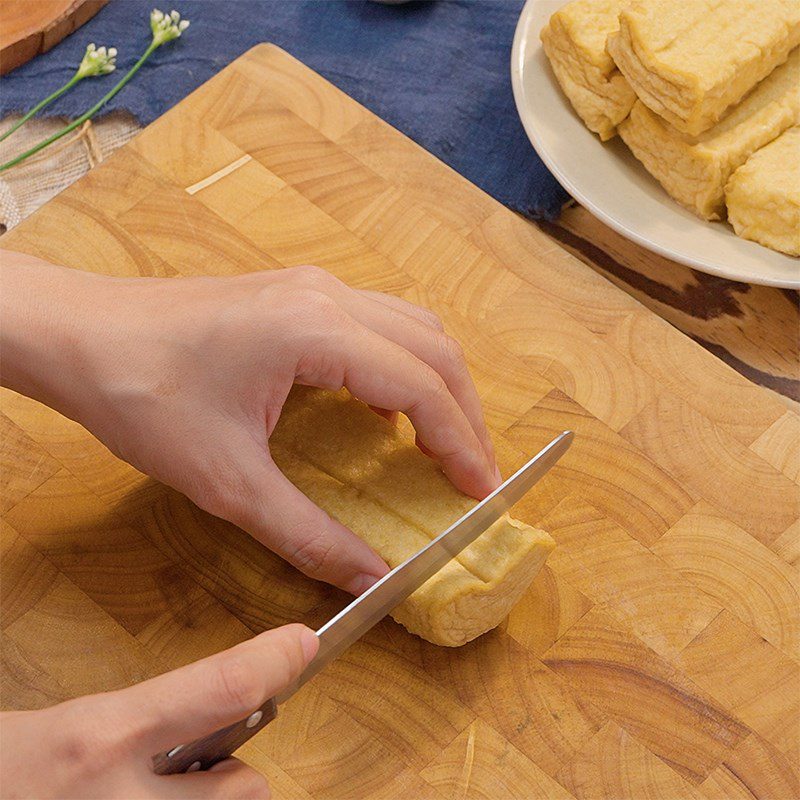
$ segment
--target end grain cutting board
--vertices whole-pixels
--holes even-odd
[[[284,52],[262,45],[242,57],[7,236],[2,244],[76,267],[127,276],[225,274],[315,262],[353,285],[391,292],[433,307],[465,347],[506,474],[563,428],[577,431],[572,451],[514,514],[551,531],[559,547],[503,627],[458,650],[429,646],[387,619],[291,700],[277,721],[244,747],[241,756],[270,776],[277,797],[310,798],[774,798],[797,797],[800,616],[797,589],[800,418],[740,376]],[[31,709],[88,692],[119,687],[220,650],[262,629],[295,620],[318,624],[346,602],[343,594],[303,577],[241,532],[118,461],[79,427],[32,401],[3,394],[3,705]]]

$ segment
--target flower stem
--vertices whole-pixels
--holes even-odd
[[[139,59],[124,77],[105,95],[91,108],[60,130],[20,155],[0,166],[0,172],[3,172],[28,158],[62,137],[66,135],[92,117],[126,85],[159,45],[154,39]]]
[[[35,106],[30,110],[15,124],[0,136],[0,142],[9,136],[43,108],[60,97],[80,80],[82,76],[75,74],[69,81]]]

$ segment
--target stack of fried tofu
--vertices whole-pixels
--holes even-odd
[[[800,0],[573,0],[554,13],[540,36],[557,80],[584,123],[605,141],[618,133],[639,160],[673,198],[705,220],[728,219],[738,235],[793,255],[800,255],[800,23]]]

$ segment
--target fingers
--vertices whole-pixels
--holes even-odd
[[[271,457],[266,438],[259,442],[260,431],[251,435],[247,430],[228,426],[218,439],[224,444],[213,448],[194,472],[200,475],[185,491],[196,504],[213,515],[226,519],[245,530],[271,550],[309,576],[332,584],[355,595],[362,593],[390,570],[369,545],[318,507],[284,476]]]
[[[393,425],[397,425],[399,416],[398,412],[387,409],[370,406],[371,410],[388,421]]]
[[[226,797],[248,799],[268,800],[272,797],[268,782],[262,774],[235,758],[229,758],[211,767],[206,774],[207,779],[212,779],[220,788],[219,798]]]
[[[316,653],[319,642],[314,632],[302,625],[294,624],[268,631],[223,652],[115,693],[112,698],[119,718],[133,720],[137,727],[140,749],[148,756],[201,737],[244,718],[292,682]]]
[[[362,539],[325,513],[288,480],[265,453],[259,458],[246,463],[243,472],[250,487],[242,512],[243,518],[234,520],[272,550],[310,577],[330,583],[358,596],[389,571],[388,566]]]
[[[469,372],[463,352],[459,344],[443,332],[432,328],[415,317],[410,317],[398,309],[364,297],[357,297],[357,302],[353,302],[347,311],[358,321],[408,350],[438,372],[442,377],[451,393],[463,411],[484,448],[491,464],[495,462],[495,452],[485,422],[478,394]]]
[[[217,764],[206,772],[164,776],[156,776],[158,796],[180,798],[184,800],[188,798],[203,798],[203,800],[270,800],[271,794],[267,780],[264,776],[237,759],[230,758]]]
[[[495,470],[464,412],[451,393],[441,375],[407,350],[355,321],[338,308],[338,324],[326,326],[324,347],[312,347],[298,367],[297,381],[311,385],[336,389],[344,385],[358,398],[370,405],[400,410],[410,417],[421,441],[436,458],[451,481],[464,492],[478,498],[483,497],[495,488],[498,482]]]
[[[500,481],[500,475],[496,465],[494,448],[486,426],[479,398],[467,366],[463,351],[456,341],[444,333],[442,323],[434,313],[394,296],[366,290],[353,290],[333,276],[318,268],[304,267],[291,270],[293,280],[303,283],[330,296],[354,319],[366,327],[403,347],[438,373],[467,418],[482,446],[490,464],[495,487]],[[387,403],[372,404],[382,409]]]
[[[390,294],[369,290],[354,290],[360,295],[365,298],[372,300],[394,309],[415,318],[438,331],[443,332],[445,328],[438,316],[432,311]]]

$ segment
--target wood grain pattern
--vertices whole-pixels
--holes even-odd
[[[752,382],[773,391],[776,399],[797,411],[800,400],[800,373],[797,366],[800,355],[800,291],[737,282],[695,271],[636,245],[603,224],[582,207],[572,203],[555,223],[539,222],[541,229],[575,255],[702,346],[719,357],[723,363]]]
[[[29,60],[39,53],[46,52],[90,19],[106,4],[109,0],[0,0],[0,76]]]
[[[799,501],[798,416],[611,284],[539,230],[508,211],[274,46],[259,46],[244,56],[4,238],[3,244],[84,269],[129,276],[227,274],[316,262],[357,287],[381,289],[430,306],[462,343],[484,402],[502,468],[507,473],[564,428],[576,430],[575,445],[561,464],[515,510],[520,519],[547,527],[559,544],[549,563],[501,627],[460,649],[435,648],[386,619],[286,704],[275,722],[242,748],[240,756],[270,777],[276,796],[309,800],[357,798],[576,798],[758,798],[800,798],[797,770]],[[118,687],[220,650],[265,628],[297,619],[318,626],[346,602],[344,594],[302,576],[244,533],[118,461],[80,427],[27,399],[2,393],[2,703],[5,708],[36,708],[86,692]]]

